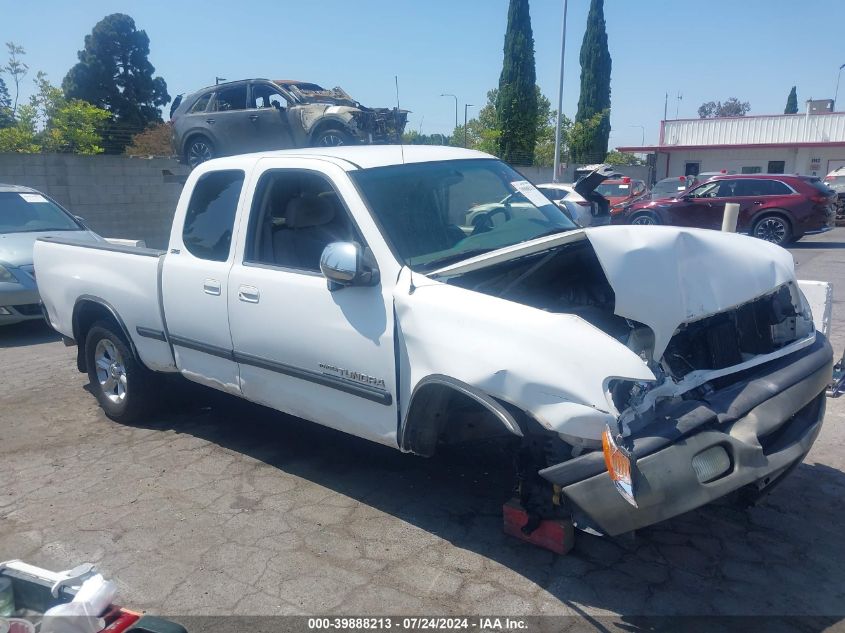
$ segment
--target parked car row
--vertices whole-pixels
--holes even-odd
[[[787,175],[734,175],[718,175],[690,189],[685,189],[669,197],[641,199],[614,209],[612,223],[620,224],[653,225],[657,224],[716,229],[721,227],[726,203],[736,203],[741,205],[736,230],[783,246],[806,235],[830,230],[834,226],[837,194],[815,177]]]

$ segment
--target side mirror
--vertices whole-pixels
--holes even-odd
[[[351,286],[373,286],[378,284],[380,279],[378,269],[369,250],[363,252],[358,244],[351,242],[334,242],[327,245],[321,254],[320,265],[321,271],[328,281],[328,288],[332,292],[341,288]]]

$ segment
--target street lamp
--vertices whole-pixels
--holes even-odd
[[[629,127],[640,128],[642,131],[642,135],[641,146],[644,146],[644,142],[645,128],[643,125],[629,125]]]
[[[837,76],[837,79],[834,100],[833,109],[835,112],[838,94],[839,86],[841,75],[843,68],[845,68],[845,64],[842,64],[839,68]]]
[[[564,79],[564,66],[566,31],[567,7],[567,0],[563,1],[563,15],[562,20],[561,43],[560,80],[559,80],[558,103],[556,122],[554,155],[553,168],[553,182],[558,182],[560,167],[561,137],[562,110]]]
[[[465,104],[464,128],[464,140],[463,147],[466,148],[467,146],[467,113],[468,107],[476,107],[472,104]]]
[[[455,101],[455,128],[459,127],[458,126],[458,100],[456,95],[448,93],[444,93],[439,96],[444,97],[453,97]]]

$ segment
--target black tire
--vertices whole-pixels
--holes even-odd
[[[349,133],[339,128],[326,128],[317,133],[314,138],[314,146],[319,147],[330,147],[348,145],[354,144],[354,139]]]
[[[777,214],[766,214],[757,219],[754,224],[751,234],[755,237],[781,246],[785,246],[793,241],[793,235],[790,221],[781,215]]]
[[[155,376],[136,359],[117,327],[108,321],[98,321],[89,329],[85,342],[85,355],[87,371],[91,388],[104,412],[110,419],[123,423],[133,423],[149,411],[153,400]]]
[[[206,161],[216,157],[216,154],[214,146],[210,139],[203,135],[195,135],[189,139],[185,149],[185,161],[189,166],[193,168]]]
[[[640,212],[633,215],[630,221],[630,225],[659,225],[660,222],[656,215],[650,212]]]

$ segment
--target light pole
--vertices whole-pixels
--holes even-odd
[[[467,146],[467,113],[468,107],[476,107],[472,104],[465,104],[464,128],[464,138],[463,147],[466,148]]]
[[[845,64],[842,64],[839,68],[837,76],[837,79],[834,99],[833,110],[836,111],[836,104],[838,95],[839,85],[842,70],[845,68]]]
[[[458,126],[458,100],[456,95],[448,93],[444,93],[439,96],[444,97],[453,97],[455,101],[455,128],[459,127]]]
[[[564,65],[565,51],[566,31],[567,9],[568,0],[564,0],[563,5],[563,15],[562,20],[561,43],[560,78],[559,80],[558,103],[556,122],[554,159],[553,178],[553,182],[558,182],[560,169],[561,132],[562,114],[562,109],[564,82]]]
[[[640,128],[642,131],[642,135],[641,146],[644,146],[644,142],[645,128],[643,125],[629,125],[629,127]]]

